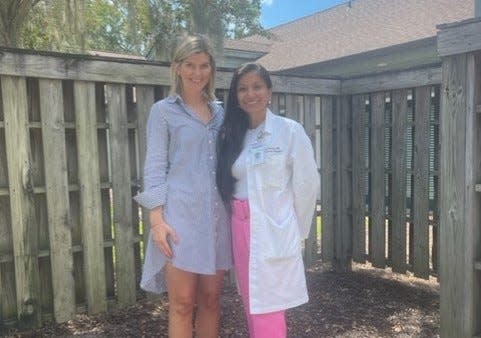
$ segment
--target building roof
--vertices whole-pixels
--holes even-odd
[[[273,35],[270,39],[258,35],[246,38],[238,41],[232,40],[224,42],[226,48],[252,51],[262,48],[263,53],[268,46],[268,52],[257,60],[269,70],[277,72],[320,63],[403,44],[436,36],[437,32],[436,25],[465,20],[474,16],[474,0],[353,0],[273,28],[268,31]]]

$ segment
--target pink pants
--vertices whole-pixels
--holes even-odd
[[[248,283],[249,279],[249,251],[250,233],[249,210],[249,205],[247,200],[238,200],[234,199],[232,202],[232,216],[231,220],[232,232],[232,242],[235,272],[241,297],[243,302],[245,314],[246,314],[249,331],[251,338],[285,338],[287,334],[285,311],[279,311],[270,313],[258,314],[250,314],[249,305],[249,287]]]

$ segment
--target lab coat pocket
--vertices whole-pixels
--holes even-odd
[[[285,167],[284,169],[285,163],[282,154],[278,153],[271,153],[266,155],[265,170],[263,174],[264,181],[266,186],[278,188],[282,188],[285,183]]]
[[[281,222],[277,222],[266,214],[266,236],[269,236],[266,239],[266,254],[265,258],[270,260],[283,259],[293,257],[299,254],[301,245],[295,213],[292,211],[286,219]]]

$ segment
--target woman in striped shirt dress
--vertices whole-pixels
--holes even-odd
[[[220,300],[222,283],[225,271],[232,267],[232,258],[229,220],[215,183],[216,157],[216,139],[224,114],[222,107],[216,103],[214,95],[215,63],[211,47],[205,37],[197,35],[187,37],[176,50],[171,67],[172,82],[170,95],[152,106],[147,125],[147,148],[144,169],[144,190],[134,198],[141,205],[149,210],[151,228],[145,258],[141,286],[146,291],[158,293],[167,291],[169,300],[169,337],[192,337],[194,310],[196,303],[195,330],[197,337],[217,337],[219,328]]]

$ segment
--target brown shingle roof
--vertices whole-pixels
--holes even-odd
[[[224,48],[231,49],[235,49],[249,51],[263,52],[267,52],[269,51],[272,44],[271,42],[255,42],[244,40],[226,40],[224,43]]]
[[[434,36],[438,33],[435,27],[439,24],[460,21],[474,16],[474,0],[354,0],[271,29],[274,38],[270,40],[264,37],[255,36],[240,40],[244,43],[254,43],[245,49],[250,50],[256,50],[260,46],[269,47],[269,53],[257,60],[272,71],[282,70],[325,61]],[[235,49],[236,42],[231,42],[225,44]]]

